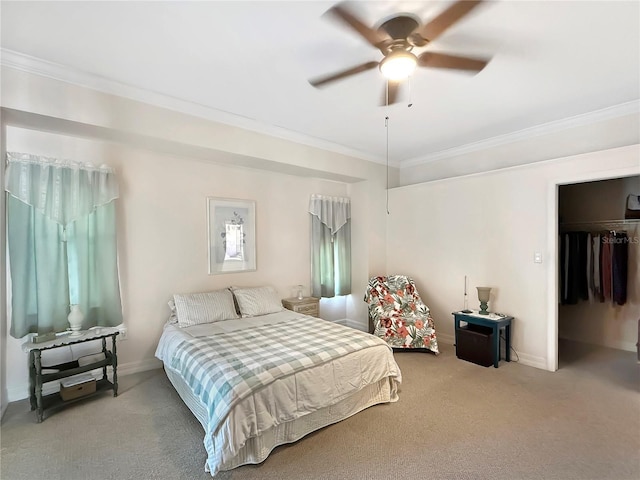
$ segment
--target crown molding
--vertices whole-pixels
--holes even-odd
[[[136,87],[76,69],[11,50],[2,48],[0,52],[0,65],[91,89],[212,121],[335,153],[381,164],[385,164],[385,159],[365,152],[280,127],[266,124],[260,121],[156,92]],[[391,166],[398,168],[412,167],[488,149],[603,121],[640,112],[640,99],[629,102],[501,135],[406,160],[392,162]]]
[[[266,124],[257,120],[187,101],[171,96],[133,86],[74,68],[7,49],[0,48],[0,65],[90,89],[140,102],[235,127],[324,150],[377,163],[384,163],[383,159],[365,152],[280,127]]]
[[[640,114],[640,99],[629,102],[558,120],[482,140],[407,160],[401,161],[401,168],[417,166],[440,160],[497,147],[541,136],[555,133],[569,129],[588,125],[628,115]]]

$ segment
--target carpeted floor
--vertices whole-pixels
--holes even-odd
[[[314,433],[293,444],[277,448],[264,463],[220,473],[215,480],[426,479],[542,479],[583,480],[591,479],[636,480],[640,478],[640,376],[635,353],[563,343],[560,371],[552,373],[513,363],[501,362],[499,369],[486,368],[456,359],[452,346],[443,345],[441,356],[406,351],[396,354],[404,379],[398,403],[372,407],[344,421]],[[26,399],[9,405],[1,428],[1,479],[5,480],[62,479],[66,480],[129,479],[206,479],[202,428],[180,399],[161,370],[121,377],[118,398],[105,394],[50,413],[43,423],[38,425]]]

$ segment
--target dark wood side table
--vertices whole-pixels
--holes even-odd
[[[61,335],[53,340],[41,343],[25,342],[22,346],[23,351],[29,354],[29,387],[31,410],[36,410],[37,422],[42,422],[44,418],[44,410],[56,406],[70,403],[87,398],[105,390],[113,390],[113,396],[117,396],[118,385],[117,380],[117,367],[116,336],[120,333],[117,328],[102,328],[84,331],[79,336]],[[104,359],[80,366],[77,360],[57,365],[42,367],[41,358],[42,351],[53,349],[95,340],[101,340]],[[42,389],[43,384],[93,370],[102,368],[103,377],[96,382],[96,392],[73,400],[63,401],[58,392],[43,396]],[[107,366],[112,366],[112,382],[107,379]],[[107,340],[110,336],[111,340],[111,352],[107,348]],[[43,373],[43,368],[59,371],[51,373]]]
[[[506,350],[505,357],[506,362],[510,362],[511,339],[511,325],[513,317],[505,315],[493,313],[482,315],[475,311],[469,313],[459,312],[453,312],[455,323],[455,344],[458,345],[458,335],[461,321],[465,322],[469,324],[478,325],[491,328],[493,332],[492,350],[493,366],[497,369],[500,358],[500,330],[504,327],[505,333],[505,346]]]

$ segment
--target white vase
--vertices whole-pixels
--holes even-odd
[[[84,319],[84,315],[79,305],[75,304],[70,305],[70,312],[68,316],[68,323],[69,321],[71,332],[72,330],[71,336],[78,336],[82,335],[81,331],[82,323]]]

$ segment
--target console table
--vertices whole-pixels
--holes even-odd
[[[117,368],[116,337],[119,333],[118,328],[107,328],[103,327],[84,331],[78,336],[72,336],[64,333],[49,341],[37,344],[30,341],[23,343],[22,348],[29,356],[29,389],[31,410],[36,410],[37,422],[42,422],[44,417],[44,410],[50,408],[84,399],[106,390],[113,390],[113,396],[117,396],[118,385],[117,380]],[[42,351],[68,346],[94,340],[102,340],[102,347],[103,359],[80,366],[77,360],[61,364],[43,367],[41,363],[41,357]],[[96,381],[96,392],[75,399],[63,401],[58,392],[43,396],[42,391],[43,384],[94,370],[102,367],[102,378]],[[107,366],[112,366],[112,382],[107,379]],[[43,373],[43,368],[59,370],[57,372]],[[107,340],[111,336],[111,352],[107,348]]]
[[[492,328],[493,334],[492,348],[493,366],[497,369],[500,358],[500,331],[503,327],[505,331],[505,346],[506,350],[505,357],[506,362],[510,362],[511,338],[511,324],[513,317],[501,314],[491,313],[485,315],[481,314],[477,311],[465,312],[453,312],[455,323],[455,342],[458,346],[458,337],[461,321],[471,324]]]

